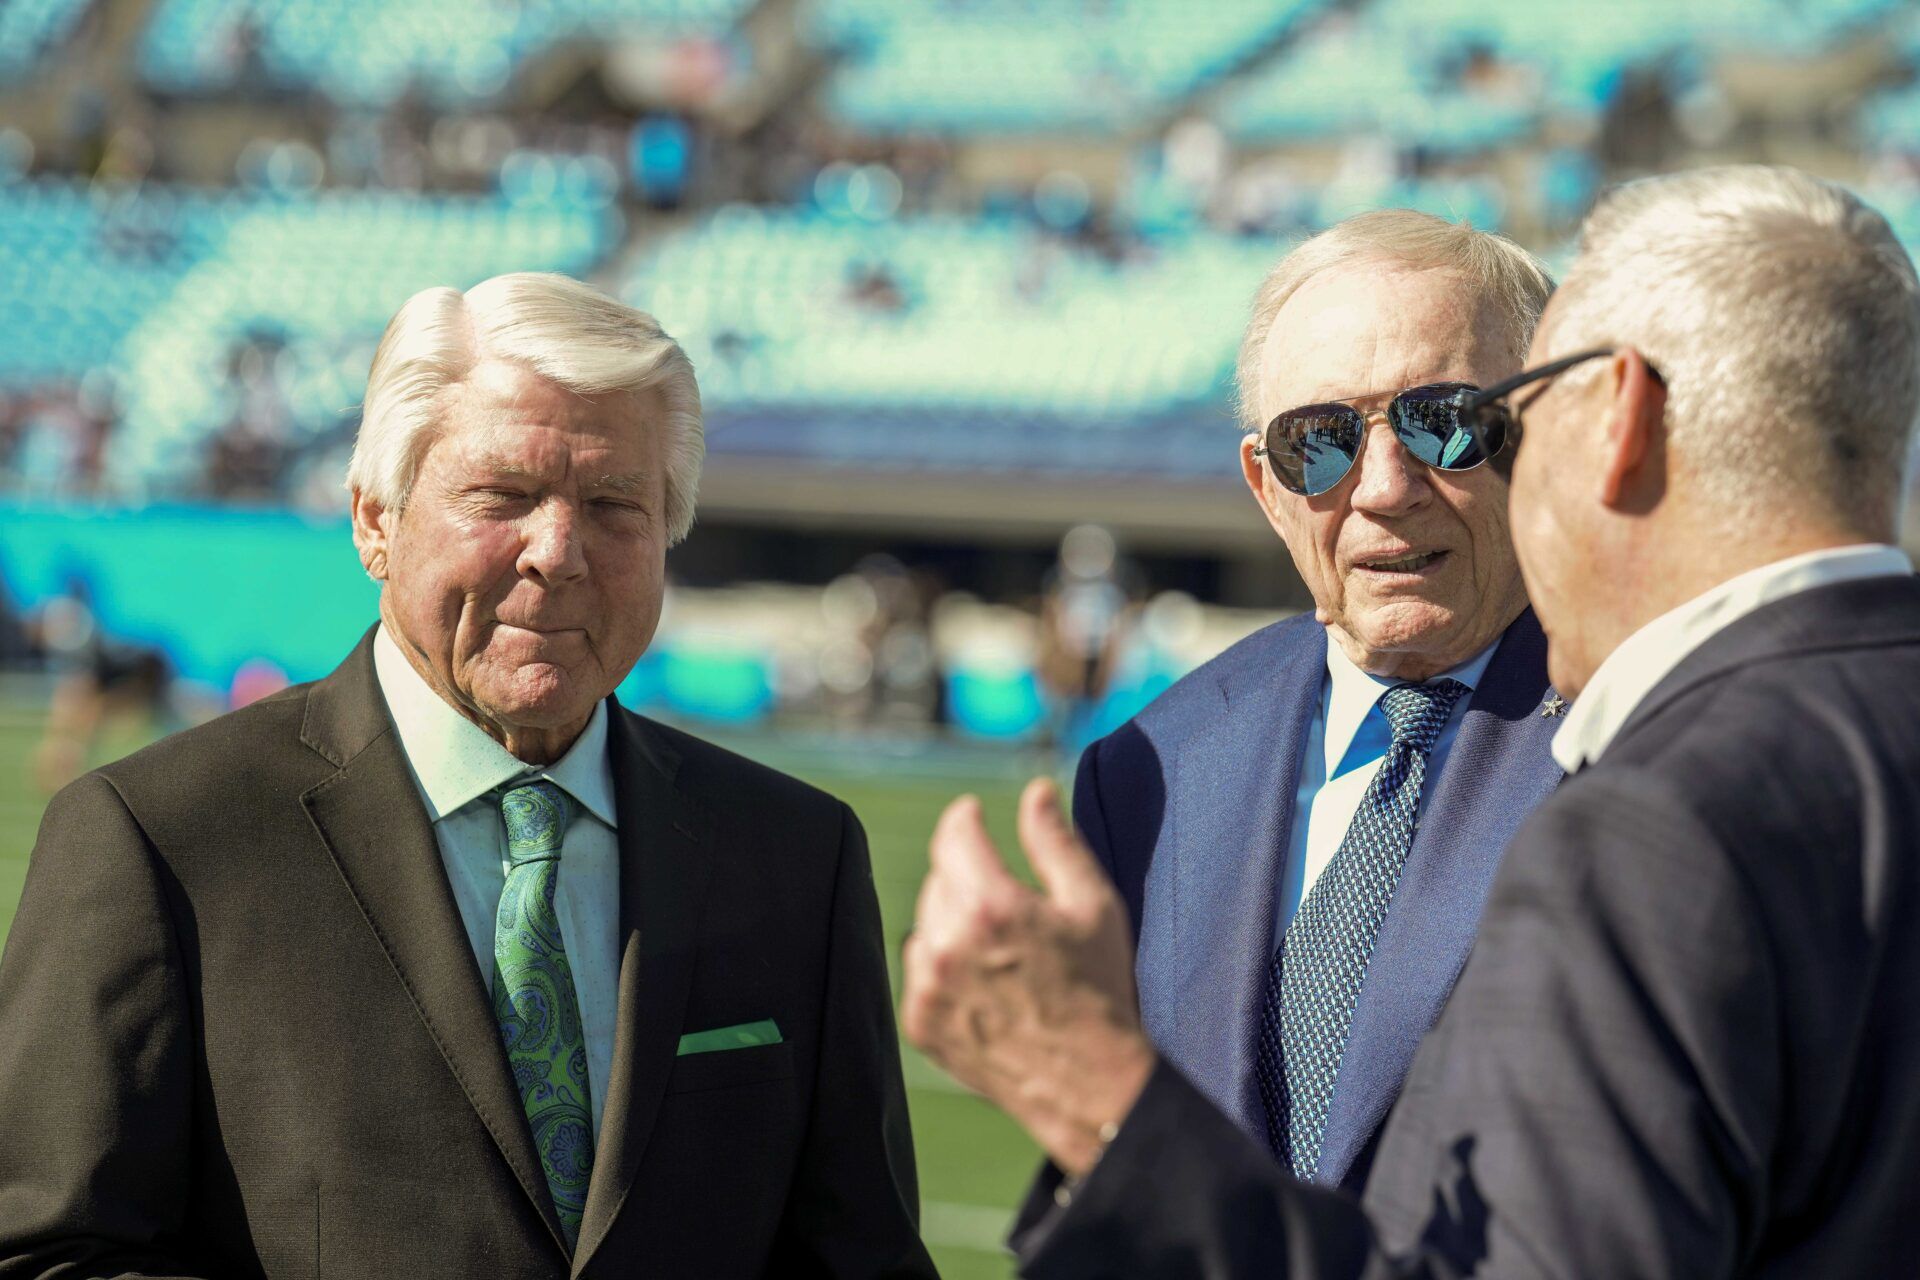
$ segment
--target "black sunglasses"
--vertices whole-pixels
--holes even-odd
[[[1501,453],[1518,435],[1518,419],[1503,401],[1515,391],[1588,360],[1613,354],[1611,348],[1586,351],[1550,362],[1483,389],[1464,383],[1439,383],[1410,388],[1395,395],[1386,407],[1387,423],[1410,454],[1429,467],[1451,472],[1469,471]],[[1282,412],[1271,421],[1253,455],[1266,458],[1281,486],[1308,497],[1330,491],[1345,478],[1357,459],[1365,437],[1367,417],[1350,403],[1335,402],[1303,406]]]

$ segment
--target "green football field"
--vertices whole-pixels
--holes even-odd
[[[1012,1272],[1000,1242],[1012,1209],[1035,1166],[1036,1150],[1011,1122],[986,1103],[963,1091],[911,1049],[902,1047],[919,1163],[924,1233],[943,1275],[954,1280],[999,1280]],[[890,762],[867,753],[854,760],[815,745],[799,746],[770,739],[727,742],[834,792],[853,806],[868,830],[898,992],[898,944],[909,919],[925,863],[927,836],[942,805],[963,790],[980,795],[1003,848],[1010,844],[1014,803],[1022,773],[1045,762],[1004,753],[956,755],[935,768],[911,759]],[[0,689],[0,940],[12,920],[44,800],[32,781],[31,759],[44,708],[15,685]],[[98,764],[141,745],[148,735],[135,725],[108,734],[93,762]]]

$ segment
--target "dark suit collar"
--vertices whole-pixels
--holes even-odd
[[[1264,1133],[1264,1115],[1251,1072],[1279,872],[1287,848],[1301,759],[1326,672],[1326,632],[1309,614],[1277,625],[1255,639],[1250,659],[1216,682],[1215,727],[1183,742],[1168,761],[1170,793],[1185,799],[1168,811],[1172,824],[1166,855],[1154,858],[1145,892],[1139,952],[1151,962],[1138,968],[1151,1033],[1163,1052],[1246,1131]]]
[[[301,796],[303,805],[454,1077],[563,1253],[566,1246],[470,942],[444,872],[435,836],[376,684],[371,629],[341,666],[309,691],[301,739],[339,770]]]
[[[1861,579],[1812,588],[1773,602],[1738,619],[1705,641],[1651,690],[1633,710],[1614,739],[1615,744],[1635,732],[1668,705],[1701,686],[1758,663],[1813,653],[1920,643],[1920,578],[1909,575]]]
[[[675,1060],[699,942],[701,915],[711,869],[710,816],[681,786],[681,756],[658,728],[609,700],[609,747],[619,813],[621,957],[613,1059],[595,1161],[574,1268],[578,1276],[616,1219],[640,1166]]]
[[[1542,715],[1549,694],[1545,637],[1530,609],[1511,623],[1470,700],[1453,746],[1425,804],[1396,893],[1375,943],[1334,1091],[1317,1174],[1319,1181],[1341,1185],[1369,1144],[1399,1092],[1419,1041],[1435,1022],[1472,947],[1482,907],[1503,850],[1524,817],[1562,778],[1548,748],[1561,720]]]

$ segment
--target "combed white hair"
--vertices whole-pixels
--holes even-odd
[[[359,429],[347,474],[347,485],[396,510],[405,506],[424,454],[443,427],[443,394],[487,359],[514,361],[578,395],[655,391],[665,408],[663,450],[666,529],[670,543],[680,542],[691,529],[705,448],[700,396],[691,361],[653,318],[564,275],[514,272],[489,279],[462,293],[449,287],[431,288],[413,295],[390,321],[373,358]]]
[[[1905,459],[1920,397],[1920,287],[1913,264],[1884,219],[1847,190],[1791,168],[1742,164],[1634,181],[1603,196],[1583,227],[1580,253],[1555,299],[1545,338],[1556,356],[1588,347],[1631,345],[1657,369],[1667,383],[1666,446],[1697,480],[1698,492],[1734,520],[1767,520],[1784,502],[1805,511],[1808,503],[1862,531],[1890,529],[1898,517]]]
[[[1236,406],[1242,429],[1258,432],[1265,424],[1258,419],[1257,388],[1262,352],[1275,318],[1288,300],[1313,277],[1329,269],[1367,261],[1416,270],[1443,269],[1458,272],[1506,321],[1513,365],[1522,361],[1553,283],[1542,263],[1526,250],[1505,237],[1414,210],[1383,209],[1352,216],[1296,245],[1271,269],[1257,290],[1236,365]]]

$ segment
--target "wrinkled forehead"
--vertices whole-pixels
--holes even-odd
[[[1377,263],[1360,263],[1324,271],[1306,281],[1280,309],[1266,335],[1258,368],[1256,407],[1261,420],[1302,404],[1376,396],[1427,383],[1455,381],[1487,386],[1519,369],[1512,323],[1496,298],[1452,269],[1414,270]]]

